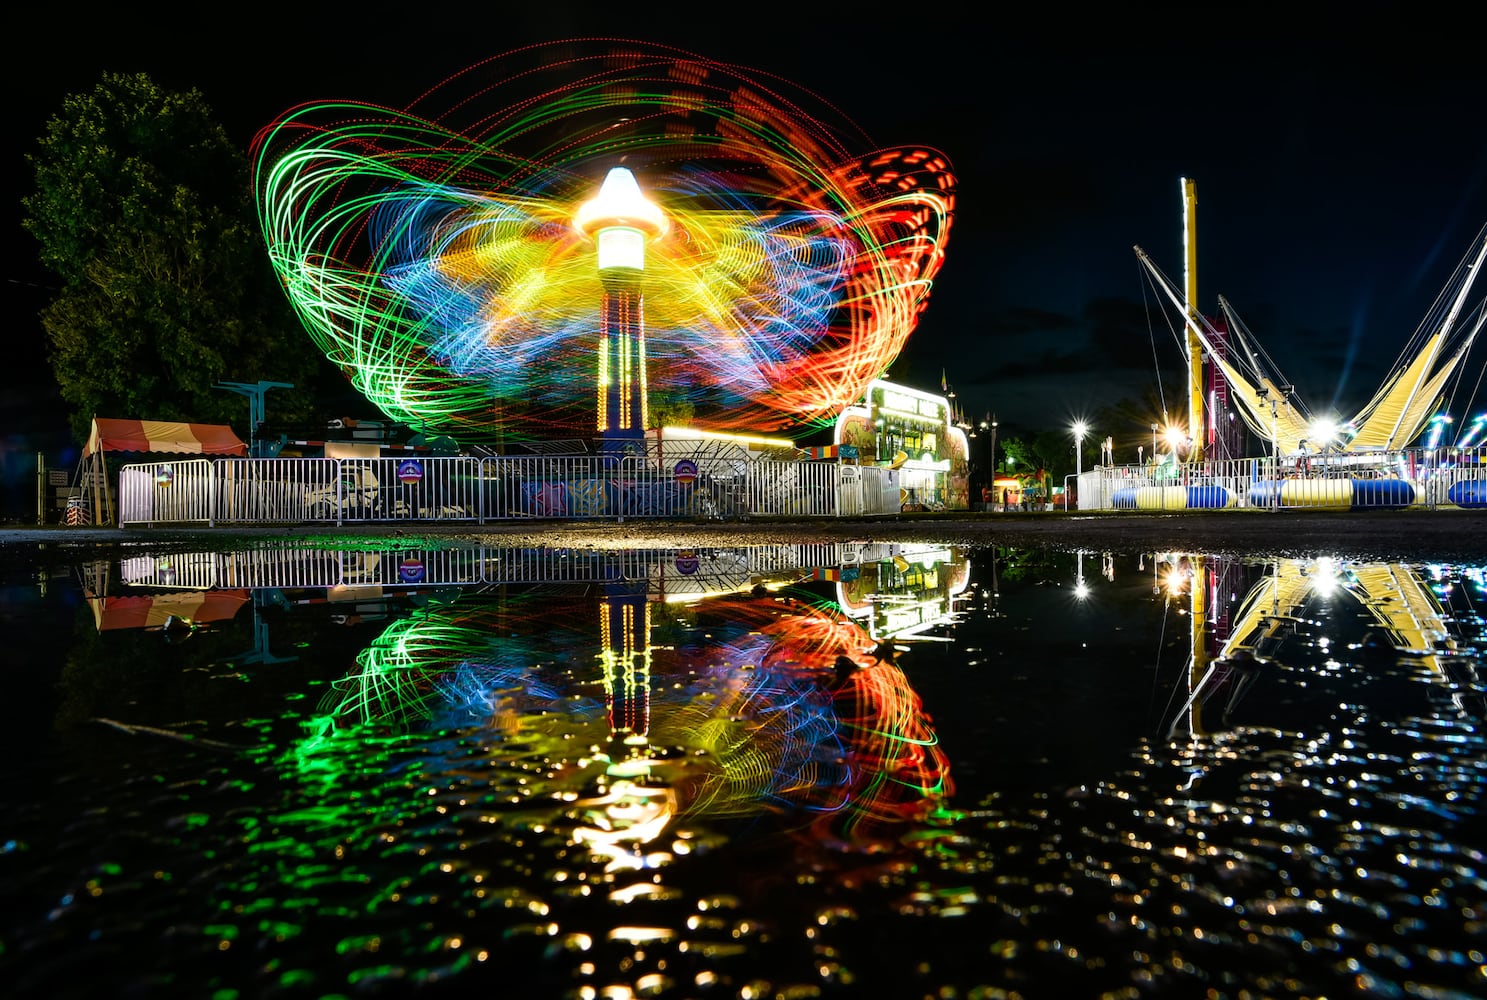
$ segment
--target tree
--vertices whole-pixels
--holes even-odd
[[[246,429],[248,409],[241,395],[212,387],[218,380],[291,382],[296,390],[276,392],[271,405],[276,420],[309,419],[323,361],[304,336],[269,265],[253,211],[246,155],[232,144],[197,91],[174,93],[160,89],[147,75],[106,74],[92,92],[68,96],[27,159],[35,170],[36,190],[23,200],[24,224],[40,243],[39,260],[62,279],[57,297],[40,313],[52,368],[71,413],[71,428],[81,441],[93,415],[233,423]]]
[[[649,396],[647,410],[649,420],[647,429],[663,428],[669,426],[690,426],[694,418],[695,409],[691,401],[681,394],[654,390]]]
[[[1150,459],[1153,435],[1151,424],[1157,423],[1159,430],[1174,420],[1186,422],[1186,406],[1185,385],[1174,376],[1143,385],[1139,394],[1122,398],[1103,408],[1095,417],[1094,425],[1102,427],[1114,437],[1115,456],[1118,464],[1134,464],[1140,455]]]
[[[1014,473],[1019,469],[1026,471],[1036,465],[1037,461],[1030,445],[1021,435],[1004,434],[1000,444],[1000,450],[1005,454],[1009,468]]]

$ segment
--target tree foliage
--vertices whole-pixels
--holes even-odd
[[[249,408],[241,395],[212,387],[218,380],[291,382],[297,389],[275,391],[270,411],[282,421],[308,420],[321,365],[272,275],[253,214],[247,156],[232,144],[198,92],[168,93],[145,75],[106,74],[92,92],[68,96],[28,158],[37,179],[34,192],[23,200],[25,226],[40,242],[40,261],[61,278],[59,294],[40,314],[53,370],[81,441],[93,416],[208,421],[246,428]]]
[[[1149,458],[1153,435],[1152,424],[1158,424],[1158,434],[1168,423],[1180,422],[1185,426],[1187,401],[1185,384],[1178,376],[1171,376],[1143,385],[1139,394],[1122,398],[1103,408],[1094,421],[1113,436],[1117,460],[1126,464],[1137,461],[1137,448]]]

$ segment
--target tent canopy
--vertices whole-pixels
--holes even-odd
[[[91,602],[98,631],[121,629],[162,627],[173,617],[195,623],[231,620],[251,598],[247,589],[235,589],[92,598]]]
[[[226,425],[219,425],[176,422],[95,418],[83,453],[84,457],[100,452],[161,452],[190,454],[247,456],[247,445]]]

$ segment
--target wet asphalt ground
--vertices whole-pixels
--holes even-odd
[[[503,547],[592,548],[698,548],[834,541],[927,543],[962,546],[1048,547],[1066,551],[1183,551],[1250,556],[1309,557],[1324,555],[1342,558],[1419,562],[1487,562],[1487,510],[1448,509],[1347,512],[1249,510],[1158,514],[1139,512],[1069,512],[907,514],[889,517],[819,520],[754,520],[743,522],[642,521],[517,521],[494,523],[391,524],[117,528],[0,526],[0,559],[7,561],[65,561],[144,547],[180,551],[223,548],[298,540],[320,544],[343,539],[398,539],[407,544],[480,544]]]

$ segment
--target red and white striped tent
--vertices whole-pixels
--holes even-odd
[[[247,456],[248,446],[226,425],[94,417],[82,454],[83,484],[92,487],[91,512],[96,524],[112,524],[114,520],[112,497],[103,460],[106,452],[145,452],[213,456]]]
[[[229,426],[178,422],[95,418],[82,454],[86,457],[97,452],[156,452],[243,457],[247,455],[247,445],[239,439]]]

